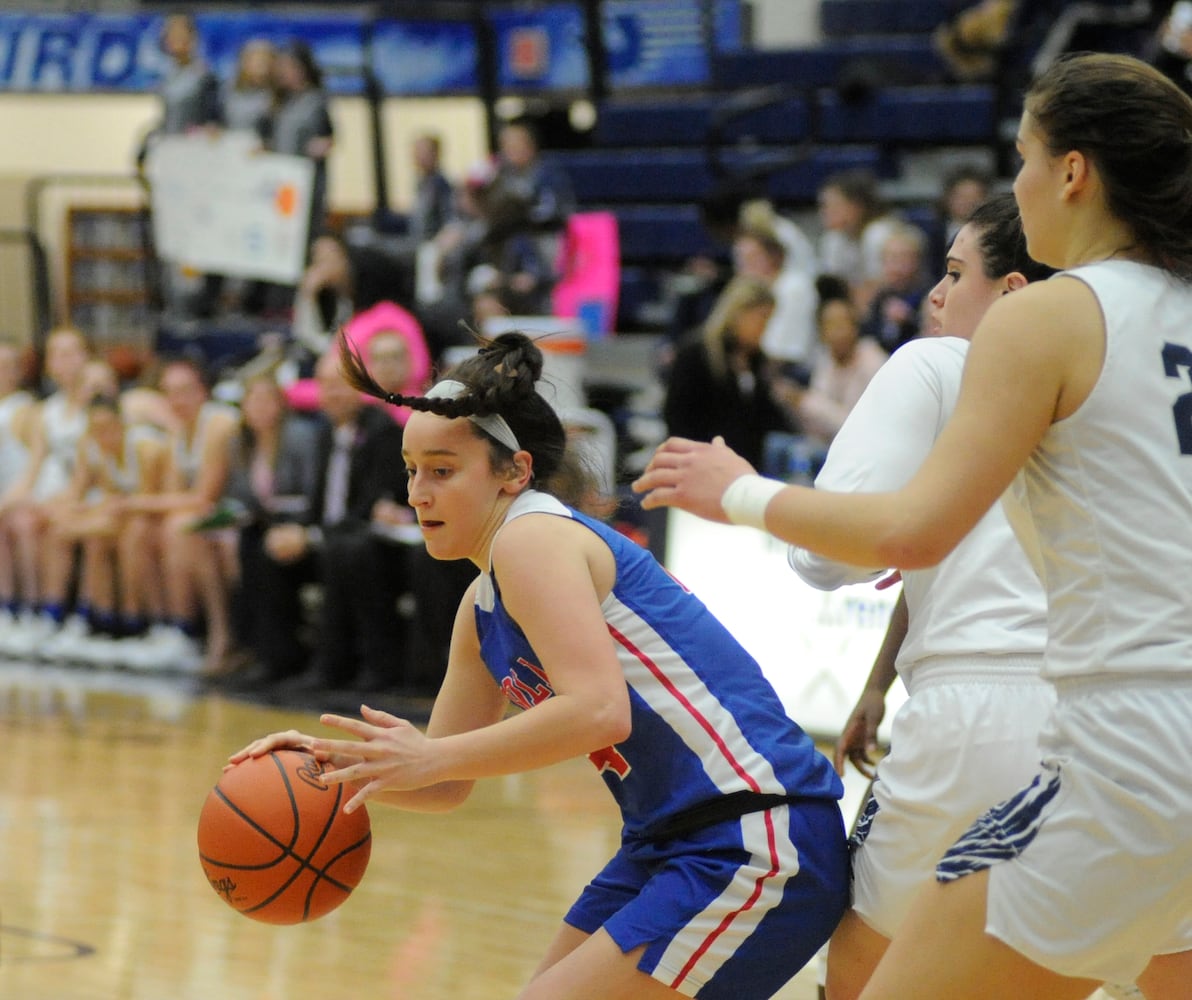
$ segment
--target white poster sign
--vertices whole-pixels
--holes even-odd
[[[147,157],[146,172],[150,184],[154,239],[159,257],[197,271],[296,284],[305,266],[313,167],[309,159],[256,151],[255,137],[239,133],[208,134],[201,132],[182,136],[167,136],[155,142]]]
[[[666,563],[671,573],[702,600],[761,665],[794,721],[818,738],[837,739],[864,686],[883,639],[899,586],[879,591],[871,584],[852,586],[828,593],[806,585],[787,563],[787,545],[753,528],[715,524],[674,509],[668,511]],[[887,740],[889,721],[906,696],[902,684],[895,684],[887,701],[887,713],[880,735]]]

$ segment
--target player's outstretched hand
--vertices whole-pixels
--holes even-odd
[[[693,441],[681,438],[669,438],[658,447],[642,475],[631,485],[635,492],[645,494],[641,505],[647,509],[665,506],[677,507],[709,520],[728,523],[720,502],[725,490],[736,478],[756,472],[747,462],[728,447],[718,436],[710,443]]]
[[[836,747],[834,761],[837,772],[843,776],[845,760],[850,760],[860,773],[871,780],[875,777],[875,763],[871,756],[877,749],[877,731],[885,713],[885,698],[882,692],[867,687],[860,696],[857,703],[849,717]]]
[[[420,788],[432,783],[429,773],[431,741],[409,721],[363,705],[360,719],[328,714],[321,717],[322,724],[342,730],[356,738],[348,740],[313,739],[312,747],[317,757],[334,761],[343,760],[345,765],[322,773],[325,783],[351,783],[358,790],[345,806],[345,811],[351,812],[373,795],[382,791],[402,791]]]

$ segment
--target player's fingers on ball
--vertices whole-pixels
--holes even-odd
[[[363,787],[352,796],[344,806],[344,811],[350,813],[354,811],[365,804],[372,793],[380,789],[380,782],[373,781]]]

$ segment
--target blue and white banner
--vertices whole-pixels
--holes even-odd
[[[717,0],[710,6],[710,21],[706,26],[704,0],[605,0],[603,26],[610,85],[614,88],[693,85],[707,82],[709,75],[708,44],[721,51],[740,47],[743,32],[740,0]],[[577,4],[560,4],[529,11],[496,7],[490,15],[498,40],[501,88],[515,90],[584,89],[589,82],[583,9]]]
[[[309,43],[333,93],[356,94],[363,90],[362,70],[368,58],[384,93],[398,96],[473,93],[478,89],[477,42],[472,24],[459,21],[368,20],[358,14],[286,16],[261,10],[195,15],[204,57],[222,79],[233,75],[239,50],[251,38],[266,38],[280,45],[294,38]],[[164,19],[161,15],[81,14],[27,14],[2,12],[0,16],[0,91],[35,92],[154,91],[169,66],[159,44]],[[704,0],[605,0],[604,33],[610,84],[615,88],[701,84],[709,79],[708,46],[729,50],[742,44],[741,0],[715,0],[707,9]],[[488,14],[497,39],[500,88],[515,91],[578,90],[589,85],[583,9],[579,4],[562,2],[531,10],[493,5]]]
[[[307,42],[327,76],[326,85],[333,94],[357,94],[363,90],[362,68],[371,43],[373,66],[384,92],[395,95],[427,95],[476,91],[477,85],[475,35],[470,25],[457,22],[367,22],[358,16],[289,17],[257,12],[196,15],[204,58],[223,80],[234,74],[238,52],[249,39],[266,38],[280,45],[297,38]],[[155,91],[170,65],[159,44],[163,20],[161,16],[97,14],[31,15],[0,13],[0,90],[30,92]]]

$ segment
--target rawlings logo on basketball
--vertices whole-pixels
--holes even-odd
[[[325,791],[329,788],[321,779],[323,765],[313,757],[308,757],[302,765],[295,770],[296,776],[306,784],[320,791]]]

